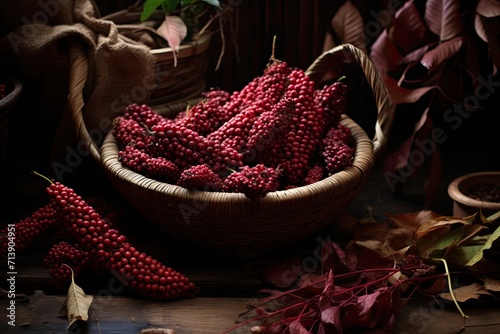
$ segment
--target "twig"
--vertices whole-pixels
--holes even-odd
[[[448,268],[446,260],[441,258],[436,258],[435,260],[443,262],[447,278],[448,282],[448,286],[450,291],[450,295],[451,295],[454,302],[458,310],[464,319],[469,317],[466,315],[464,313],[461,309],[455,297],[452,286],[451,277]]]

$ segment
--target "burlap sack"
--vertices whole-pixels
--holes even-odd
[[[28,197],[43,191],[46,184],[40,180],[40,186],[29,174],[34,169],[64,183],[76,174],[86,154],[73,154],[80,151],[75,133],[74,124],[67,108],[72,93],[68,88],[71,77],[72,61],[83,55],[88,63],[87,73],[81,73],[77,79],[82,80],[84,101],[82,112],[86,126],[96,139],[100,140],[99,132],[109,131],[110,120],[123,111],[124,107],[132,102],[148,103],[148,89],[154,78],[153,58],[148,47],[119,34],[112,21],[102,20],[98,9],[93,0],[1,0],[0,5],[0,49],[1,63],[0,70],[20,79],[25,89],[17,106],[11,113],[7,160],[8,168],[2,180],[0,204],[7,210],[0,209],[2,213],[12,209],[10,203],[27,202]]]
[[[4,38],[9,43],[2,42],[2,51],[12,54],[24,80],[32,81],[47,69],[61,45],[70,45],[71,52],[80,52],[76,50],[71,50],[71,46],[80,44],[87,56],[89,64],[84,93],[85,98],[84,115],[88,129],[96,129],[100,127],[99,123],[104,118],[112,118],[128,104],[132,102],[146,102],[148,98],[148,88],[153,79],[153,58],[147,47],[119,34],[114,24],[110,21],[99,19],[99,11],[92,0],[27,0],[19,1],[3,1],[1,10],[3,25],[12,28]]]

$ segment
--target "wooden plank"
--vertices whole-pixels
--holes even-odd
[[[60,316],[65,300],[64,296],[45,295],[41,293],[35,293],[29,300],[16,302],[15,318],[15,327],[9,325],[4,316],[0,324],[0,332],[32,333],[36,332],[53,333],[137,333],[146,328],[166,328],[173,329],[176,334],[193,333],[220,333],[234,326],[240,312],[245,310],[246,298],[200,298],[161,302],[122,297],[108,296],[95,297],[89,312],[89,319],[86,323],[82,322],[76,324],[66,331],[67,319]],[[0,306],[5,311],[9,304],[9,299],[1,299]]]
[[[221,333],[233,327],[241,314],[246,310],[247,298],[200,298],[161,302],[116,296],[97,296],[92,303],[89,320],[85,323],[79,323],[66,330],[67,322],[66,318],[59,316],[65,300],[64,296],[45,295],[37,291],[29,300],[17,300],[15,313],[16,317],[15,328],[7,323],[8,319],[4,317],[0,323],[0,332],[35,333],[137,333],[146,328],[172,328],[176,334],[198,333],[202,334]],[[469,317],[465,321],[452,303],[430,298],[418,297],[410,300],[398,316],[393,332],[403,334],[434,333],[456,333],[464,331],[469,334],[495,334],[500,332],[500,308],[472,304],[462,305],[463,310]],[[248,333],[250,326],[246,325],[232,332],[233,334]],[[0,308],[5,311],[9,304],[9,299],[0,299]]]

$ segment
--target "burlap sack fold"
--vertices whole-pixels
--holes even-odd
[[[148,90],[153,83],[154,67],[154,60],[148,47],[119,34],[114,22],[100,19],[98,9],[92,0],[30,0],[16,1],[8,0],[0,4],[2,25],[10,30],[3,39],[0,50],[4,54],[12,54],[23,80],[33,81],[48,68],[61,47],[80,44],[86,54],[89,65],[84,92],[85,103],[83,111],[86,126],[90,130],[104,130],[100,124],[104,120],[110,120],[123,110],[125,106],[133,102],[146,103],[149,97]]]

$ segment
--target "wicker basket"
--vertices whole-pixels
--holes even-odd
[[[181,187],[152,180],[123,167],[118,160],[118,150],[114,136],[108,133],[100,149],[91,142],[85,126],[81,124],[81,111],[73,108],[76,124],[81,138],[87,142],[95,159],[101,162],[103,170],[123,198],[154,224],[164,229],[168,235],[202,245],[207,248],[228,254],[246,258],[282,248],[305,238],[320,230],[340,216],[357,196],[369,175],[374,163],[375,157],[386,141],[386,135],[391,123],[391,107],[384,87],[366,55],[352,45],[343,45],[323,54],[310,67],[306,73],[318,83],[325,73],[342,69],[346,62],[355,63],[365,74],[366,80],[372,89],[378,115],[375,127],[375,134],[371,140],[364,130],[348,117],[344,117],[342,123],[351,129],[355,142],[355,154],[352,166],[321,181],[310,185],[289,190],[270,193],[264,198],[256,200],[248,200],[243,194],[195,191],[189,191]],[[179,112],[179,104],[171,108]]]
[[[184,43],[180,46],[176,56],[177,63],[174,67],[174,56],[172,48],[168,47],[158,48],[154,48],[150,51],[154,57],[155,61],[154,68],[155,72],[154,77],[154,87],[149,91],[151,104],[173,103],[198,96],[206,89],[206,82],[205,73],[208,65],[209,57],[209,48],[211,40],[211,33],[207,31],[196,40],[188,43]],[[118,30],[121,34],[125,34],[135,31],[151,28],[140,24],[140,17],[142,10],[142,2],[138,1],[136,4],[126,9],[102,17],[102,19],[114,22]],[[152,19],[161,22],[164,18],[164,12],[157,11],[153,14]]]

